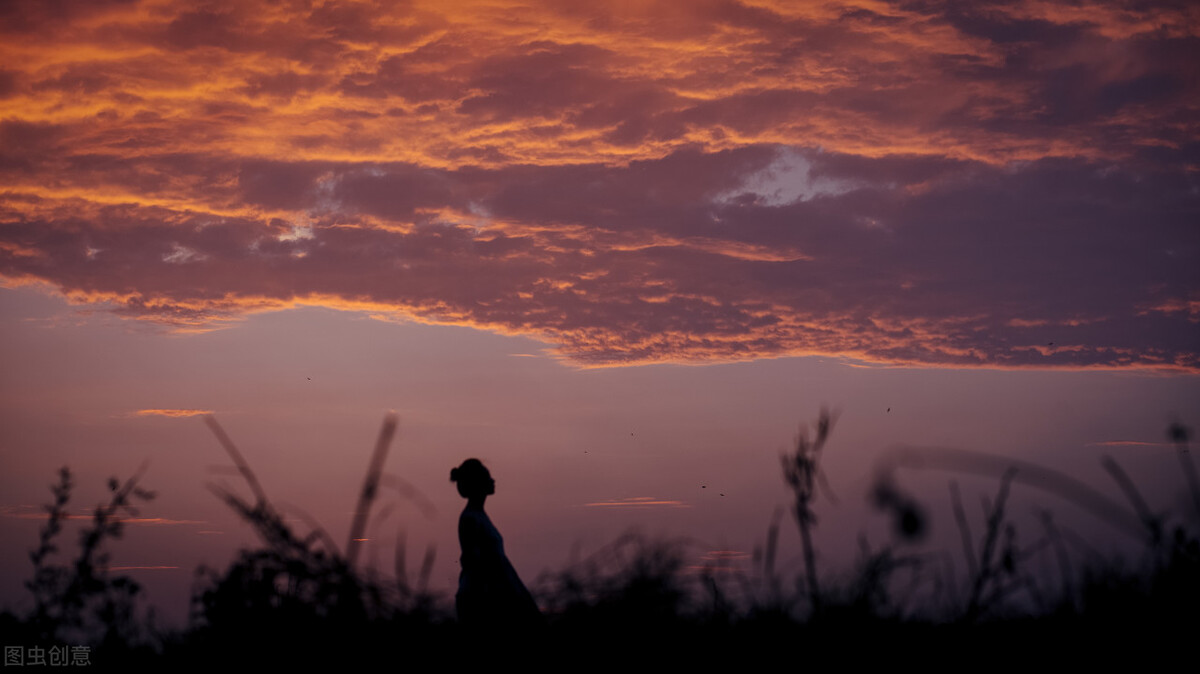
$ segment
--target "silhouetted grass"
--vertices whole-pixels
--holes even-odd
[[[1120,646],[1151,640],[1161,654],[1183,647],[1173,636],[1194,630],[1200,590],[1200,537],[1184,520],[1152,512],[1129,476],[1109,457],[1102,461],[1126,505],[1055,471],[1034,464],[956,450],[903,448],[883,458],[869,500],[893,522],[893,540],[874,548],[862,537],[858,561],[850,569],[818,573],[812,533],[816,523],[816,493],[825,484],[818,460],[831,438],[834,416],[822,410],[812,440],[803,430],[781,464],[802,546],[803,568],[798,578],[781,578],[775,568],[781,519],[776,513],[748,571],[719,574],[687,563],[695,553],[689,542],[626,535],[581,561],[542,577],[532,587],[548,620],[544,628],[520,634],[465,633],[453,620],[449,599],[427,591],[433,551],[427,552],[415,583],[409,583],[403,536],[398,543],[395,578],[385,579],[355,566],[356,551],[369,518],[397,420],[386,418],[368,468],[344,551],[318,526],[301,535],[278,513],[236,445],[212,418],[206,420],[249,488],[251,500],[214,485],[212,491],[257,532],[261,544],[240,552],[226,570],[198,569],[190,623],[181,633],[159,634],[137,610],[138,586],[131,579],[106,573],[106,544],[120,537],[122,516],[153,495],[137,486],[140,474],[123,483],[110,480],[110,501],[97,507],[72,563],[54,563],[73,482],[63,468],[31,559],[33,609],[28,615],[0,614],[5,643],[44,643],[72,639],[98,647],[94,659],[196,670],[228,665],[230,656],[261,666],[408,664],[452,657],[454,664],[508,657],[537,668],[618,665],[634,650],[662,665],[745,666],[757,659],[812,663],[829,657],[849,666],[915,658],[950,660],[949,645],[988,654],[989,662],[1015,661],[1026,647],[1071,651],[1083,661],[1098,641]],[[953,554],[919,547],[931,515],[901,487],[901,471],[934,469],[995,478],[996,495],[985,503],[981,530],[974,532],[955,481],[949,481],[952,519],[958,527],[965,578],[955,578]],[[1132,563],[1070,553],[1085,546],[1043,509],[1032,541],[1023,540],[1009,514],[1010,494],[1017,485],[1037,489],[1081,506],[1142,546],[1143,554]],[[1176,444],[1189,490],[1188,430],[1173,426],[1169,435]],[[1051,577],[1031,571],[1036,560],[1050,559]]]
[[[108,479],[109,501],[95,506],[88,524],[80,532],[79,542],[73,558],[59,554],[64,521],[70,517],[67,509],[74,485],[69,468],[59,470],[58,482],[50,487],[54,500],[45,507],[47,519],[40,532],[37,547],[29,553],[33,568],[32,577],[25,584],[33,599],[33,609],[23,619],[7,612],[0,616],[0,625],[6,644],[87,644],[105,657],[129,660],[148,653],[154,632],[151,618],[139,614],[137,602],[142,587],[130,577],[110,574],[108,544],[122,537],[124,528],[122,517],[138,515],[137,502],[153,500],[154,494],[138,485],[143,469],[123,483],[115,477]]]

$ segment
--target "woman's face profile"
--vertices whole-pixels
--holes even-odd
[[[491,495],[495,493],[495,480],[489,474],[486,473],[473,477],[470,486],[473,494],[487,495]]]
[[[458,484],[458,490],[461,496],[465,498],[469,498],[477,496],[487,496],[495,493],[495,481],[486,469],[481,466],[478,470],[472,471],[470,475],[459,479]]]

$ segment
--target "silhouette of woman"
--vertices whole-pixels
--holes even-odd
[[[468,459],[451,471],[450,480],[456,483],[459,494],[468,500],[459,520],[458,533],[462,553],[459,586],[456,596],[456,608],[459,622],[469,626],[510,629],[533,625],[540,621],[541,616],[536,604],[504,553],[502,538],[483,508],[487,496],[494,494],[495,483],[486,467],[478,459]]]

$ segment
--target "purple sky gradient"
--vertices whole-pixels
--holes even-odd
[[[2,602],[21,607],[38,520],[21,517],[37,512],[60,465],[73,468],[79,488],[73,511],[82,515],[101,498],[108,475],[129,476],[148,461],[145,484],[160,495],[139,514],[179,523],[134,524],[114,550],[114,565],[178,567],[126,571],[149,586],[149,597],[171,621],[182,622],[196,564],[224,567],[238,546],[254,544],[253,533],[206,489],[211,482],[248,494],[200,418],[136,414],[140,410],[211,410],[239,445],[272,499],[294,517],[311,516],[342,542],[384,411],[398,411],[401,427],[385,471],[421,492],[417,501],[386,485],[364,558],[390,573],[397,532],[407,532],[410,572],[427,545],[436,545],[435,588],[452,591],[458,569],[454,520],[463,503],[448,481],[448,468],[473,455],[490,465],[499,485],[488,505],[519,571],[530,579],[567,563],[574,550],[590,554],[628,530],[691,540],[688,560],[698,565],[714,549],[749,555],[763,543],[773,511],[788,504],[777,457],[825,402],[842,410],[824,464],[839,503],[819,502],[821,560],[831,573],[852,561],[862,532],[877,546],[889,540],[887,519],[866,506],[878,458],[894,445],[947,446],[1012,456],[1060,469],[1119,499],[1098,461],[1106,453],[1119,458],[1158,510],[1185,513],[1188,498],[1164,430],[1174,415],[1194,426],[1199,383],[1195,377],[1138,372],[865,367],[821,358],[789,358],[704,366],[650,365],[633,368],[575,369],[560,363],[538,342],[465,328],[377,321],[363,315],[314,307],[258,315],[229,330],[174,335],[103,312],[83,312],[31,288],[0,291],[6,353],[0,438],[6,448],[0,485],[6,508],[0,519]],[[902,474],[902,482],[933,511],[931,546],[956,551],[956,533],[946,513],[948,479],[961,482],[974,518],[979,497],[994,493],[996,481],[937,471]],[[1039,537],[1034,508],[1046,508],[1100,549],[1130,545],[1123,536],[1059,498],[1019,486],[1014,492],[1022,536]],[[780,564],[798,572],[797,538],[785,519]],[[645,498],[683,505],[591,506]]]
[[[1160,444],[1171,419],[1200,424],[1200,77],[1200,11],[1185,3],[1013,2],[991,4],[749,1],[596,3],[402,2],[388,10],[353,1],[209,3],[14,0],[0,7],[0,303],[3,330],[0,600],[18,602],[37,523],[30,514],[61,464],[73,467],[82,491],[150,460],[147,486],[161,493],[144,515],[177,523],[132,525],[121,565],[180,567],[136,571],[182,595],[198,559],[221,565],[249,534],[204,487],[228,464],[198,418],[145,413],[149,410],[210,410],[227,426],[277,500],[296,504],[342,537],[382,414],[396,409],[402,428],[388,470],[422,492],[438,512],[432,519],[398,490],[381,538],[408,527],[411,551],[435,542],[440,587],[454,582],[456,497],[447,470],[469,455],[483,459],[497,476],[496,521],[522,574],[562,564],[574,544],[597,547],[632,526],[703,540],[702,549],[750,552],[784,500],[777,454],[824,403],[842,409],[826,468],[843,501],[819,531],[830,558],[850,559],[860,526],[885,537],[861,500],[879,453],[896,443],[953,446],[1037,460],[1105,485],[1098,457],[1116,454],[1167,509],[1183,502],[1171,448]],[[945,475],[922,482],[932,502],[945,504]],[[391,547],[368,549],[389,569]]]

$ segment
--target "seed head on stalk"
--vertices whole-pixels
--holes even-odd
[[[810,439],[807,427],[802,426],[796,437],[794,452],[784,454],[781,458],[785,482],[793,493],[795,499],[793,512],[801,535],[804,556],[806,581],[814,612],[820,610],[820,599],[815,560],[815,555],[811,538],[811,529],[817,522],[812,507],[818,481],[828,490],[819,466],[820,455],[836,417],[826,408],[822,408],[815,426],[815,437]]]

